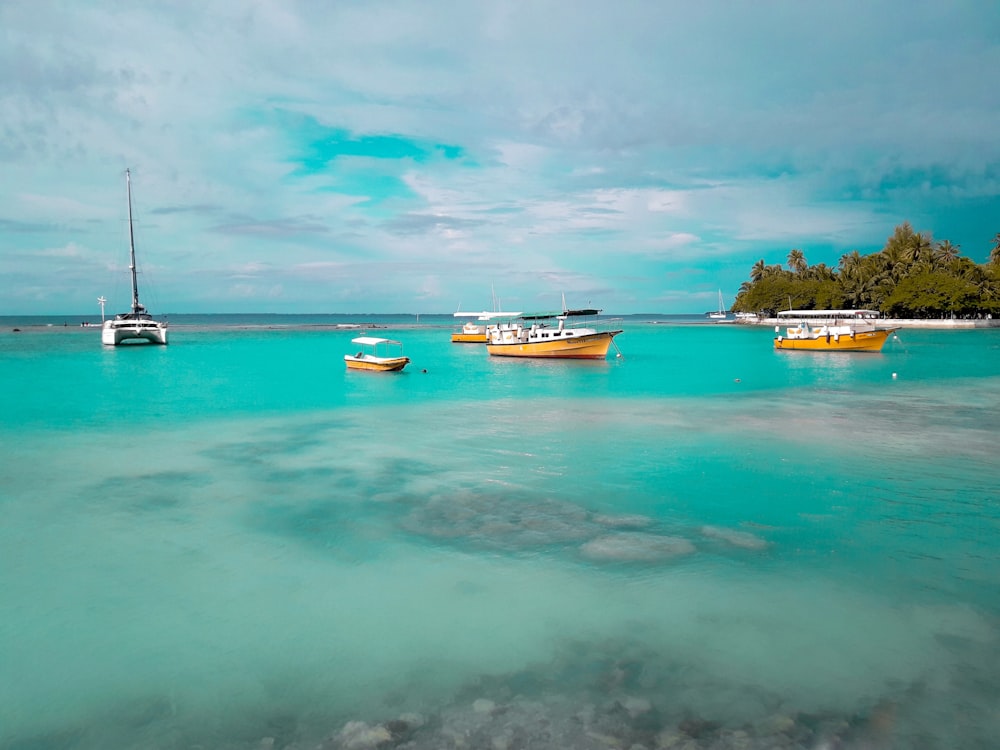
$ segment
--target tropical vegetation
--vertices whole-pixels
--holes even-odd
[[[792,249],[787,256],[787,266],[766,264],[762,258],[751,267],[749,280],[743,283],[732,307],[732,311],[770,316],[784,309],[875,309],[887,317],[900,318],[982,317],[1000,315],[1000,232],[993,239],[994,244],[986,263],[979,264],[961,255],[959,247],[946,240],[936,242],[930,233],[914,231],[909,221],[897,226],[881,251],[864,255],[855,250],[842,256],[836,269],[821,263],[809,266],[802,249]]]

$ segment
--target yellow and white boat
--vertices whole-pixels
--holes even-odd
[[[778,318],[788,321],[783,334],[780,325],[775,327],[774,349],[780,350],[831,351],[853,352],[857,351],[880,352],[891,334],[898,329],[894,327],[878,327],[875,322],[880,316],[879,311],[865,310],[790,310],[778,312]]]
[[[383,338],[369,337],[360,337],[352,339],[352,343],[362,347],[355,355],[345,355],[346,369],[386,372],[402,370],[411,360],[407,357],[402,355],[402,346],[401,342]]]
[[[522,314],[518,312],[484,312],[457,312],[453,314],[457,318],[473,318],[477,320],[466,322],[461,329],[452,333],[451,338],[452,343],[487,343],[487,327],[490,320],[516,318]]]
[[[480,324],[470,321],[465,323],[461,329],[452,333],[451,338],[452,343],[486,343],[486,323]]]
[[[488,325],[487,330],[487,352],[493,356],[568,359],[605,359],[615,336],[622,333],[622,329],[599,330],[589,324],[567,325],[567,319],[578,316],[595,316],[601,311],[596,309],[576,310],[564,310],[561,314],[547,313],[524,316],[516,320]],[[602,324],[609,327],[618,320],[604,320]],[[543,321],[552,319],[557,321],[556,327]]]

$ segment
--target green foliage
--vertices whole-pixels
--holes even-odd
[[[1000,313],[1000,261],[995,262],[991,260],[986,269],[984,275],[986,279],[983,286],[984,290],[980,299],[983,310],[991,314],[996,318]]]
[[[813,296],[813,309],[837,309],[845,307],[845,299],[842,287],[839,282],[834,279],[814,282],[815,286]]]
[[[752,284],[746,291],[739,294],[733,306],[734,311],[766,311],[769,315],[780,309],[787,309],[788,299],[799,294],[796,282],[788,272],[765,274],[760,280]]]
[[[856,250],[843,256],[836,270],[821,264],[809,267],[802,250],[792,249],[787,256],[788,271],[781,264],[767,265],[762,258],[753,265],[749,280],[743,283],[732,307],[734,311],[771,315],[782,309],[821,309],[854,308],[875,309],[893,317],[915,317],[970,316],[1000,313],[1000,232],[996,235],[989,261],[981,265],[961,256],[960,248],[948,241],[935,242],[930,233],[915,232],[908,221],[895,228],[880,252],[862,255]]]
[[[882,310],[891,317],[900,318],[913,318],[940,317],[952,314],[962,316],[976,312],[978,307],[978,289],[970,282],[942,271],[925,271],[903,278],[895,287],[884,303]]]

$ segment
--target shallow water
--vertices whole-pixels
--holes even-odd
[[[428,719],[426,746],[454,746],[458,712],[478,699],[509,706],[508,722],[527,722],[518,705],[547,706],[550,726],[589,707],[648,705],[629,727],[662,739],[679,727],[706,747],[721,739],[691,730],[691,718],[727,729],[843,721],[842,747],[987,747],[1000,729],[997,568],[1000,407],[1000,333],[993,331],[901,331],[882,354],[836,355],[771,351],[769,330],[730,326],[629,324],[606,363],[491,360],[479,346],[449,344],[447,328],[391,329],[413,361],[403,374],[346,373],[342,360],[356,331],[173,328],[171,346],[101,348],[97,330],[0,332],[0,478],[0,747],[256,747],[271,737],[277,747],[353,746],[337,733],[348,721],[384,722],[411,711]],[[543,746],[575,746],[568,733]]]

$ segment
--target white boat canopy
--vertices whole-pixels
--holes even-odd
[[[400,344],[401,342],[384,338],[368,337],[360,337],[352,339],[352,343],[362,345],[374,346],[383,343]]]
[[[843,310],[789,310],[776,312],[778,317],[811,318],[877,318],[881,317],[881,312],[874,310],[841,309]]]

